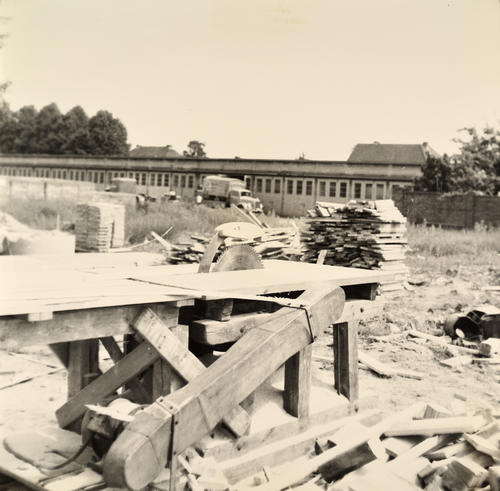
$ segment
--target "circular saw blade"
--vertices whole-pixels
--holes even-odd
[[[214,272],[231,271],[255,269],[263,269],[263,264],[260,257],[250,245],[235,245],[227,248],[220,256],[212,270]]]

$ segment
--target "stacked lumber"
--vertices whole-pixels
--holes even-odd
[[[107,252],[111,248],[123,247],[125,238],[125,206],[109,203],[94,202],[92,203],[81,203],[77,205],[77,214],[75,226],[76,244],[77,251],[88,251]]]
[[[228,238],[224,241],[224,247],[229,247],[241,244],[247,244],[253,247],[258,254],[264,259],[298,260],[300,256],[300,249],[298,245],[298,231],[293,228],[266,228],[262,230],[262,236],[251,240]],[[210,240],[210,236],[192,235],[189,241],[180,242],[175,244],[170,244],[170,250],[168,258],[169,263],[175,264],[192,263],[199,263]]]
[[[389,271],[395,275],[391,281],[381,285],[382,293],[401,289],[408,270],[404,262],[407,244],[406,235],[406,220],[395,206],[392,200],[378,200],[376,201],[352,201],[346,205],[333,203],[317,202],[314,209],[308,211],[307,228],[301,235],[303,250],[302,261],[317,263],[321,250],[326,250],[323,264]]]
[[[265,459],[260,459],[262,472],[245,477],[234,484],[232,468],[223,460],[211,466],[211,473],[216,468],[222,471],[234,489],[243,489],[250,486],[262,491],[279,490],[306,483],[308,489],[348,490],[385,489],[411,490],[420,489],[437,490],[500,489],[500,424],[488,411],[473,409],[473,400],[464,404],[464,409],[454,413],[440,405],[419,403],[372,425],[366,423],[371,418],[363,418],[362,413],[353,417],[346,418],[342,426],[327,434],[318,435],[310,447],[308,454],[279,466],[262,465]],[[273,444],[259,450],[258,454],[271,456],[274,448],[286,453],[286,438],[282,442]],[[199,484],[205,480],[203,472],[197,471],[189,479]],[[241,469],[245,464],[245,455],[233,460]],[[300,436],[288,437],[291,445],[298,446]],[[257,459],[257,452],[253,452],[247,459]],[[304,441],[310,441],[310,431]],[[226,484],[219,478],[221,485]],[[491,488],[484,488],[488,483]]]

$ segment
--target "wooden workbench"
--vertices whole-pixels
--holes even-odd
[[[130,339],[134,333],[133,322],[146,307],[151,308],[166,328],[172,331],[186,350],[189,342],[187,323],[191,324],[190,345],[208,347],[208,352],[222,344],[208,337],[219,320],[201,322],[201,332],[192,317],[196,302],[217,302],[219,298],[236,298],[248,295],[266,295],[302,291],[321,281],[329,281],[333,285],[344,289],[347,300],[344,313],[334,328],[334,366],[336,391],[348,400],[348,408],[355,408],[358,396],[356,326],[350,322],[363,315],[370,315],[370,305],[374,302],[377,284],[391,275],[383,272],[282,261],[264,261],[264,269],[200,274],[196,273],[197,265],[169,266],[145,266],[119,258],[117,267],[105,265],[90,267],[92,254],[83,255],[60,262],[58,267],[48,268],[41,257],[37,266],[32,259],[29,267],[19,258],[0,257],[0,346],[6,350],[30,344],[48,344],[68,369],[68,402],[58,410],[58,420],[62,427],[75,429],[85,404],[98,403],[122,385],[133,391],[139,402],[149,402],[185,384],[148,342],[125,345],[122,353],[116,338]],[[284,395],[285,407],[290,415],[298,418],[297,429],[305,428],[299,421],[311,422],[309,389],[303,394],[298,381],[292,387],[285,382]],[[287,362],[293,372],[307,380],[311,353],[308,348]],[[99,344],[104,346],[116,365],[103,375],[99,366]],[[262,437],[250,435],[242,438],[260,443]],[[323,409],[318,421],[323,421],[326,413]],[[288,428],[295,423],[287,421]],[[337,405],[334,412],[340,414]]]

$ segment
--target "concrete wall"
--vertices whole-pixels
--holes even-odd
[[[393,188],[393,198],[397,207],[407,218],[410,223],[425,223],[433,225],[438,225],[448,228],[473,228],[476,223],[483,223],[489,226],[500,226],[500,197],[477,195],[473,193],[449,195],[427,192],[417,192],[402,188]]]
[[[77,201],[91,199],[95,189],[93,183],[85,182],[78,182],[59,179],[24,177],[0,176],[0,201],[4,201],[10,198],[43,199],[67,199]]]

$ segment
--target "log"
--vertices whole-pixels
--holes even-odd
[[[118,437],[111,447],[104,460],[103,467],[105,481],[112,487],[128,487],[135,490],[144,487],[155,478],[170,459],[211,431],[228,411],[245,399],[288,359],[313,341],[310,329],[323,329],[340,317],[345,297],[343,290],[329,283],[320,284],[300,295],[299,300],[310,307],[310,319],[314,326],[310,326],[302,310],[281,309],[274,314],[270,321],[248,332],[221,357],[190,383],[174,393],[159,399],[135,418]]]
[[[430,436],[437,434],[447,434],[471,432],[477,431],[485,422],[483,416],[479,416],[442,418],[415,420],[394,425],[384,433],[387,436],[425,435]]]

